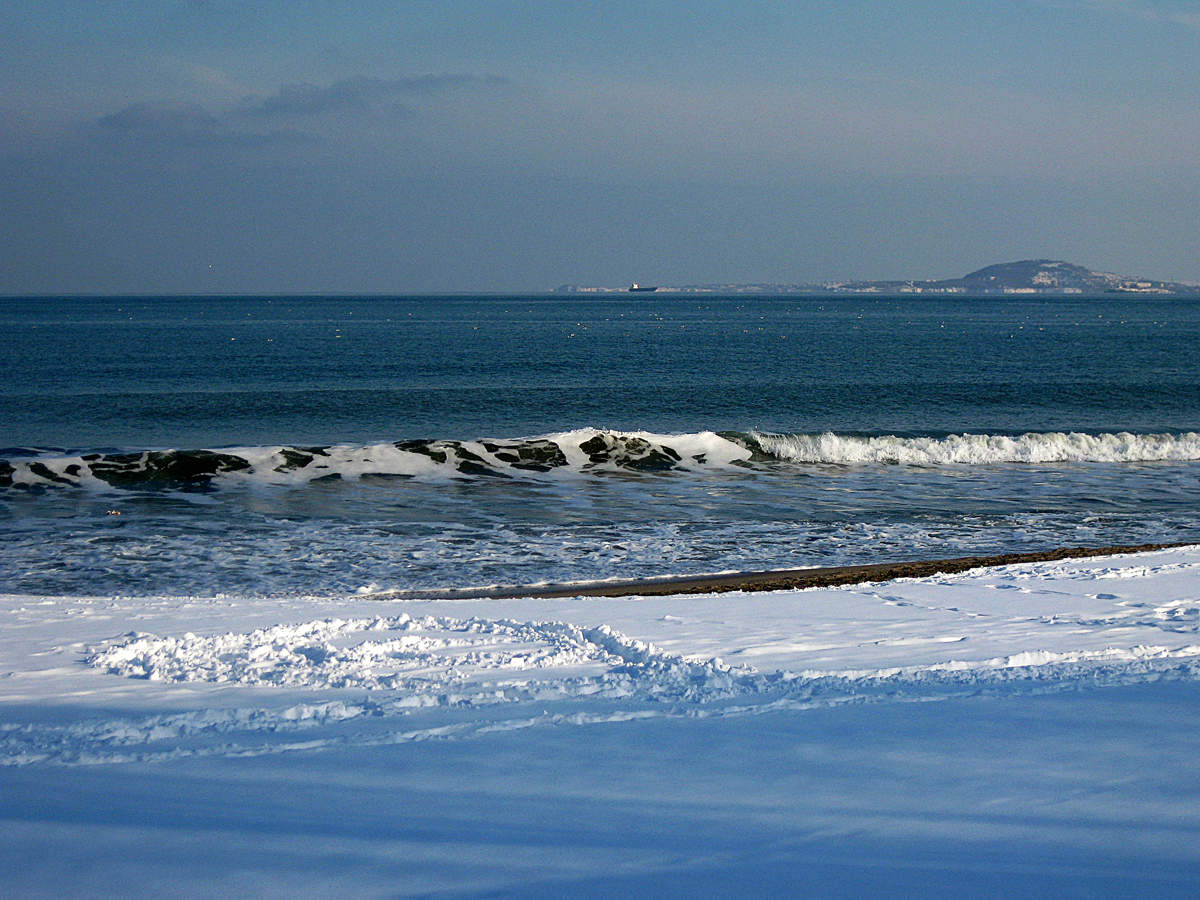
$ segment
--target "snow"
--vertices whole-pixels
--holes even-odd
[[[0,867],[10,896],[167,894],[551,895],[791,893],[920,896],[978,893],[1194,896],[1200,885],[1200,633],[1200,546],[1144,554],[1011,566],[929,578],[819,590],[662,597],[389,601],[361,597],[0,597]]]

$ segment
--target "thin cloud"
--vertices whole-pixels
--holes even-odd
[[[184,72],[197,84],[206,88],[220,93],[231,99],[244,97],[251,93],[246,86],[234,80],[225,72],[219,68],[193,63],[183,65]]]
[[[111,114],[101,117],[98,121],[103,128],[121,132],[163,132],[210,131],[218,125],[218,120],[198,104],[174,101],[136,103]]]
[[[406,109],[402,101],[424,97],[432,97],[470,90],[483,90],[507,84],[506,80],[497,76],[449,75],[428,75],[390,80],[363,76],[358,76],[322,86],[306,83],[284,85],[275,93],[246,106],[238,111],[243,115],[261,117],[286,116],[314,116],[333,112],[375,109]]]
[[[1167,19],[1172,22],[1200,31],[1200,13],[1193,13],[1178,12],[1167,15]]]
[[[197,146],[210,145],[259,146],[266,144],[293,144],[311,142],[312,138],[295,130],[273,129],[266,131],[256,131],[230,127],[223,117],[212,114],[198,104],[174,101],[139,102],[97,119],[99,134],[162,144]]]
[[[1133,0],[1042,0],[1042,5],[1052,8],[1077,10],[1081,9],[1120,15],[1151,23],[1175,25],[1200,32],[1200,13],[1179,8],[1169,9],[1159,5]]]
[[[492,89],[509,83],[505,79],[494,76],[449,74],[418,76],[391,80],[359,76],[323,85],[301,83],[284,85],[266,97],[245,99],[233,108],[214,113],[198,103],[173,100],[138,102],[96,119],[100,133],[188,144],[230,144],[253,145],[282,142],[293,143],[318,141],[318,137],[304,129],[326,116],[380,114],[397,120],[415,116],[418,107],[429,100]]]

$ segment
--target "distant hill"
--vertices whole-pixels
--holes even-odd
[[[1108,294],[1138,294],[1200,297],[1200,285],[1094,272],[1082,266],[1059,260],[1033,259],[991,265],[958,278],[938,280],[843,281],[816,283],[703,284],[657,287],[657,293],[682,293],[837,294],[841,293],[898,294],[919,293],[973,295],[1009,294],[1087,295]],[[562,285],[554,290],[561,293],[603,293],[626,292],[628,288],[587,287],[576,285]]]
[[[1053,289],[1107,290],[1116,286],[1119,280],[1116,276],[1096,273],[1082,266],[1055,260],[1040,259],[1019,261],[992,265],[968,274],[956,281],[964,287],[982,289],[997,286],[1012,288]]]
[[[938,285],[957,286],[970,293],[1010,292],[1089,293],[1127,292],[1136,293],[1198,293],[1195,286],[1095,272],[1078,265],[1058,260],[1038,259],[992,265],[968,274],[957,280],[933,282]]]

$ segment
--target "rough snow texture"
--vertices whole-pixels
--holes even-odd
[[[1195,680],[1200,671],[1200,547],[1147,554],[1007,567],[958,575],[823,590],[682,597],[381,603],[364,599],[116,598],[4,598],[0,666],[0,764],[13,765],[97,763],[262,753],[467,737],[493,731],[662,717],[740,716],[781,709],[805,710],[861,702],[894,702],[1051,691],[1169,679]]]

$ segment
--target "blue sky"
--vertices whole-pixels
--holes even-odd
[[[9,3],[0,18],[0,292],[526,291],[564,283],[806,281],[826,278],[951,277],[993,262],[1044,255],[1124,273],[1200,281],[1200,3],[1104,0],[721,3],[360,2],[91,2]]]

